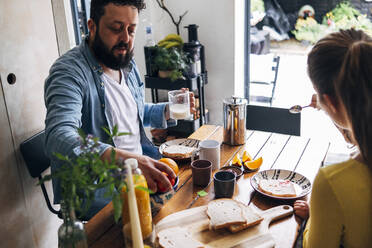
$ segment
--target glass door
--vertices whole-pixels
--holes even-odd
[[[289,113],[288,109],[284,106],[275,106],[276,89],[280,63],[280,55],[270,52],[270,40],[269,31],[257,28],[256,25],[265,17],[263,1],[249,0],[245,0],[245,29],[244,46],[245,50],[244,73],[244,89],[245,97],[249,102],[247,109],[247,129],[295,135],[300,135],[301,114],[295,115]]]

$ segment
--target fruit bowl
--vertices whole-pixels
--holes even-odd
[[[158,192],[151,194],[150,195],[150,202],[151,206],[152,216],[155,216],[160,210],[164,204],[172,198],[176,191],[179,183],[179,177],[176,177],[175,182],[175,183],[173,186],[173,190],[171,190],[167,192]]]
[[[179,183],[179,179],[178,175],[175,179],[175,182],[173,186],[173,190],[176,191],[177,191],[177,188]]]
[[[178,175],[175,179],[175,182],[173,186],[173,190],[176,191],[177,191],[177,188],[179,183],[179,179]],[[168,191],[166,192],[159,192],[151,193],[150,196],[157,195],[159,195],[164,194],[170,192]]]

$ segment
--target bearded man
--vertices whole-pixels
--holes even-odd
[[[82,128],[85,133],[98,137],[101,141],[98,148],[102,159],[109,159],[112,148],[121,159],[136,158],[151,190],[156,191],[159,184],[162,188],[171,189],[171,184],[162,171],[168,174],[172,178],[176,178],[174,173],[168,166],[156,160],[161,156],[157,150],[145,135],[144,126],[151,126],[157,128],[165,128],[169,125],[176,124],[174,120],[169,119],[167,103],[154,104],[144,103],[144,86],[133,58],[133,51],[139,13],[145,6],[143,0],[91,0],[91,17],[88,22],[89,35],[79,46],[72,49],[59,58],[50,69],[50,73],[45,83],[45,104],[47,109],[45,134],[46,138],[45,143],[46,151],[51,160],[52,174],[61,164],[53,154],[58,153],[74,158],[79,154],[80,141],[77,129]],[[86,218],[90,218],[111,200],[104,197],[102,192],[96,191],[95,200]],[[107,127],[112,128],[116,125],[120,132],[128,132],[132,135],[119,136],[113,140],[113,144],[109,142],[109,138],[102,128]],[[58,181],[53,180],[54,203],[60,203],[60,188]],[[191,107],[195,104],[192,100]]]

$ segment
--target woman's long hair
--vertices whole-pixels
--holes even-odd
[[[350,29],[333,33],[318,41],[308,56],[308,74],[314,86],[320,94],[327,94],[337,100],[336,104],[344,104],[348,118],[351,124],[353,135],[363,158],[369,166],[372,166],[372,38],[361,31]]]

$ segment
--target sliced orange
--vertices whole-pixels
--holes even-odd
[[[248,161],[252,161],[252,156],[246,151],[244,151],[242,158],[243,163],[247,162]]]
[[[240,158],[240,155],[237,153],[234,157],[232,161],[232,165],[238,166],[242,166],[242,162]]]
[[[173,159],[169,158],[162,158],[160,159],[159,160],[159,161],[164,163],[170,167],[174,172],[177,176],[179,172],[179,168],[177,164]]]
[[[259,158],[252,161],[248,161],[244,162],[244,166],[249,170],[253,171],[257,170],[261,166],[263,162],[263,158],[261,157],[259,157]]]

